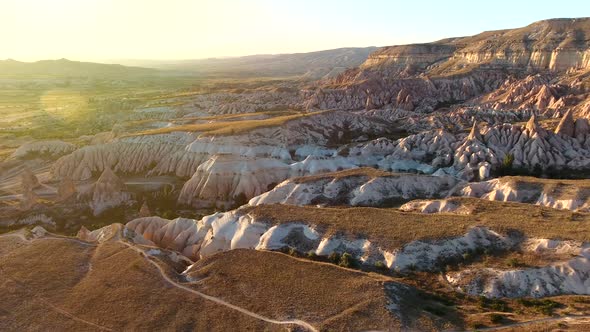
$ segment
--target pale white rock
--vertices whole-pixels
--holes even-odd
[[[358,166],[346,158],[340,157],[326,157],[312,156],[310,155],[302,161],[294,163],[290,165],[290,176],[302,176],[323,173],[332,172],[346,169],[357,168]]]
[[[237,197],[241,196],[248,198],[258,195],[268,190],[268,186],[280,182],[289,176],[290,169],[289,165],[277,159],[245,157],[236,156],[231,155],[215,155],[198,167],[191,179],[184,184],[179,196],[178,201],[185,204],[196,204],[202,202],[209,202],[206,204],[222,204],[226,202],[231,202]]]
[[[306,252],[317,247],[321,239],[319,234],[312,226],[301,223],[288,223],[273,226],[270,228],[262,235],[256,248],[258,250],[278,250],[287,247],[292,247],[301,252]]]
[[[114,223],[92,231],[89,231],[86,227],[82,226],[79,231],[77,237],[82,240],[88,242],[96,242],[101,243],[112,240],[118,240],[122,238],[122,233],[123,225],[119,223]],[[150,244],[139,238],[137,244]]]
[[[132,231],[136,234],[140,235],[146,240],[162,248],[178,251],[187,257],[193,259],[197,256],[203,238],[199,235],[203,235],[198,230],[199,227],[196,221],[192,219],[180,218],[169,220],[157,217],[145,217],[132,220],[125,225],[126,230]]]
[[[174,133],[165,135],[142,136],[126,138],[104,144],[86,146],[60,158],[52,166],[51,171],[54,176],[59,179],[69,176],[74,180],[86,180],[95,172],[101,172],[107,167],[117,171],[128,173],[145,173],[149,171],[159,163],[165,160],[176,151],[181,150],[193,139],[189,133]]]
[[[296,205],[325,204],[344,204],[358,206],[379,206],[393,201],[423,197],[444,197],[458,182],[455,178],[447,176],[436,177],[412,174],[392,174],[388,176],[371,177],[362,174],[340,177],[335,173],[322,176],[314,180],[297,179],[284,181],[272,190],[250,200],[249,204],[254,206],[262,204],[273,204],[278,203]]]
[[[26,143],[22,145],[17,149],[13,152],[10,158],[23,158],[31,154],[47,155],[51,157],[55,157],[63,155],[70,153],[76,149],[76,146],[70,143],[67,143],[60,140],[47,140],[45,141],[37,141]]]
[[[471,214],[471,210],[459,202],[445,199],[441,200],[417,200],[406,203],[400,207],[400,210],[408,212],[435,213],[443,213],[466,214]]]
[[[587,186],[579,182],[572,182],[572,180],[558,180],[542,179],[522,177],[504,177],[475,183],[466,183],[456,186],[450,195],[474,197],[490,200],[499,201],[508,201],[528,203],[559,209],[563,209],[575,211],[590,211],[590,195]]]
[[[91,198],[89,204],[95,216],[110,208],[116,207],[121,205],[126,204],[130,201],[131,197],[129,193],[124,191],[125,185],[114,173],[111,169],[107,167],[104,170],[98,180],[93,184],[89,193]]]
[[[416,240],[405,245],[400,249],[393,252],[394,256],[390,268],[398,270],[405,270],[409,268],[423,270],[430,270],[450,259],[459,258],[466,252],[470,252],[476,249],[505,249],[513,247],[518,241],[509,237],[503,236],[485,227],[473,227],[465,235],[458,237],[428,241]]]

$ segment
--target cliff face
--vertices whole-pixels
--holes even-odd
[[[472,65],[493,68],[500,68],[564,71],[572,68],[577,69],[590,68],[590,42],[587,37],[590,30],[590,18],[580,18],[578,19],[555,19],[536,22],[523,28],[485,32],[469,37],[447,39],[427,44],[417,44],[385,47],[372,53],[360,69],[366,69],[385,65],[392,66],[412,66],[416,69],[430,71],[435,74],[452,74]]]
[[[439,61],[447,59],[452,56],[456,49],[455,45],[447,44],[441,44],[434,43],[430,44],[419,44],[395,46],[385,47],[378,50],[369,55],[368,59],[361,65],[361,69],[378,68],[385,70],[389,70],[391,75],[394,73],[399,74],[404,73],[409,74],[424,70],[430,65]]]
[[[590,44],[586,36],[590,30],[590,19],[586,18],[579,19],[555,19],[536,22],[523,28],[484,33],[479,35],[462,39],[459,43],[467,45],[455,52],[453,58],[467,64],[479,64],[488,63],[505,67],[515,67],[520,68],[525,67],[538,70],[565,71],[572,68],[578,69],[590,67]]]
[[[311,93],[308,104],[309,108],[371,109],[390,104],[397,108],[428,112],[452,104],[469,100],[492,92],[505,84],[507,79],[517,80],[540,73],[549,74],[555,79],[590,69],[590,18],[574,19],[555,19],[536,22],[523,28],[485,32],[473,36],[447,39],[431,43],[385,47],[373,52],[363,64],[357,68],[346,71],[334,79],[321,84],[321,88]],[[567,100],[560,101],[557,95],[552,101],[550,97],[536,106],[534,102],[530,106],[543,109],[549,107],[556,109],[567,104]]]

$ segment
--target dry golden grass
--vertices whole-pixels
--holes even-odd
[[[125,136],[133,136],[152,135],[163,134],[180,131],[189,132],[200,132],[206,136],[221,135],[219,136],[241,134],[252,130],[269,127],[275,127],[280,126],[287,122],[309,116],[316,115],[323,112],[319,111],[317,112],[305,113],[301,113],[290,115],[279,116],[267,119],[255,120],[229,121],[223,121],[208,123],[182,125],[143,131],[127,135]]]
[[[585,201],[589,199],[590,195],[590,180],[586,179],[573,180],[563,179],[547,179],[522,176],[507,176],[499,179],[500,183],[509,185],[519,191],[530,191],[543,192],[556,199],[573,199]]]
[[[190,276],[201,280],[193,284],[195,288],[223,298],[231,302],[268,316],[286,318],[292,315],[309,322],[323,331],[396,330],[400,329],[400,320],[385,308],[389,301],[384,288],[384,281],[393,282],[387,277],[341,268],[331,264],[299,259],[277,252],[273,252],[239,249],[213,255],[197,262]],[[415,308],[425,304],[417,299],[417,291],[410,288],[396,293],[407,317],[404,317],[405,323],[413,322],[412,328],[423,330],[440,330],[444,324],[443,320],[432,319]]]
[[[0,304],[0,331],[25,331],[29,330],[56,331],[94,331],[100,329],[79,320],[84,320],[111,330],[122,331],[193,331],[229,331],[238,328],[245,330],[285,330],[286,327],[269,324],[172,287],[162,279],[157,270],[134,251],[118,243],[106,243],[96,247],[83,246],[67,240],[40,240],[0,255],[0,293],[2,297]],[[0,242],[7,240],[3,237]]]
[[[248,113],[234,114],[224,114],[207,116],[199,117],[193,117],[179,118],[173,119],[170,121],[212,121],[227,120],[234,119],[247,118],[264,115],[275,116],[294,115],[301,114],[301,111],[286,109],[288,110],[274,111],[264,111]]]
[[[503,234],[513,231],[519,231],[529,236],[533,237],[587,241],[587,235],[590,231],[590,214],[559,210],[526,204],[490,201],[471,198],[451,198],[451,200],[464,204],[473,211],[471,215],[459,215],[447,213],[427,214],[400,211],[396,209],[366,208],[323,208],[280,205],[262,205],[254,207],[247,207],[242,210],[272,223],[301,222],[317,225],[329,234],[340,232],[366,238],[385,248],[397,248],[416,239],[428,240],[452,237],[464,234],[473,226],[485,226]]]
[[[335,172],[325,173],[314,175],[294,178],[290,180],[298,184],[316,181],[324,179],[338,179],[350,177],[357,177],[364,176],[369,178],[373,178],[391,176],[395,176],[397,174],[368,167],[361,167],[363,168],[349,169]]]

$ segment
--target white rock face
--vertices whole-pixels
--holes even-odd
[[[519,236],[504,236],[484,227],[473,227],[464,235],[434,240],[415,240],[395,249],[378,247],[368,239],[351,234],[325,234],[315,226],[300,222],[273,224],[238,210],[213,214],[198,221],[180,218],[168,220],[157,217],[138,218],[124,225],[115,224],[90,232],[83,227],[78,236],[85,241],[104,241],[122,236],[134,242],[177,251],[194,261],[218,252],[242,248],[261,250],[279,250],[290,247],[302,253],[313,252],[321,256],[327,256],[333,253],[348,253],[363,264],[374,264],[379,261],[389,268],[398,271],[414,270],[435,271],[449,262],[463,259],[463,254],[487,250],[513,250],[518,249],[541,255],[557,254],[565,257],[576,256],[568,260],[537,268],[528,268],[515,270],[479,269],[468,269],[456,272],[447,272],[446,277],[450,284],[472,295],[483,295],[489,297],[539,297],[563,294],[590,294],[590,243],[544,239],[524,239]]]
[[[357,168],[358,166],[346,158],[338,157],[323,157],[310,155],[304,160],[290,165],[290,176],[302,176],[323,173],[332,172],[346,169]]]
[[[91,231],[86,228],[82,226],[77,235],[78,238],[84,241],[91,242],[97,242],[102,243],[111,240],[117,240],[121,239],[121,230],[123,229],[123,225],[119,223],[113,223],[113,224]],[[141,238],[136,238],[136,243],[141,244],[149,244]]]
[[[542,267],[511,270],[501,270],[488,268],[480,270],[467,270],[448,274],[447,279],[462,290],[473,295],[483,295],[489,297],[541,297],[565,294],[575,294],[586,295],[590,294],[590,243],[577,243],[570,241],[561,241],[542,239],[533,239],[526,242],[524,248],[542,255],[548,252],[573,255],[577,255],[569,260],[548,265]]]
[[[47,155],[51,157],[55,157],[67,154],[73,152],[76,148],[76,146],[70,143],[67,143],[60,140],[48,140],[44,141],[37,141],[23,144],[17,149],[13,153],[9,158],[21,158],[25,157],[30,154],[36,154]]]
[[[448,259],[461,257],[464,253],[473,251],[477,249],[505,249],[510,248],[516,244],[516,240],[501,235],[484,227],[473,227],[464,236],[427,242],[418,240],[406,244],[403,248],[395,253],[390,267],[399,270],[404,270],[410,267],[422,270],[429,270]]]
[[[326,204],[333,205],[380,206],[393,201],[410,199],[420,197],[444,197],[459,181],[452,177],[446,176],[437,177],[411,174],[392,174],[388,176],[373,177],[361,174],[339,177],[333,173],[321,177],[316,180],[286,180],[272,190],[250,200],[249,204],[254,206],[262,204],[273,204],[277,203],[295,205]]]
[[[499,201],[508,201],[528,203],[545,206],[553,208],[587,212],[590,211],[590,189],[587,184],[579,181],[565,180],[554,180],[523,177],[504,177],[496,179],[475,183],[466,183],[456,187],[452,195],[475,197],[483,199]]]
[[[400,210],[408,212],[435,213],[444,213],[467,214],[471,214],[471,210],[463,205],[459,202],[443,199],[441,200],[416,200],[406,203],[400,207]]]
[[[367,117],[353,112],[327,112],[286,122],[282,126],[261,128],[240,135],[210,137],[200,136],[196,133],[176,132],[168,134],[128,137],[111,140],[107,143],[85,146],[59,159],[52,167],[52,173],[57,179],[69,176],[74,180],[87,180],[94,172],[102,172],[106,166],[117,172],[151,174],[157,175],[172,174],[182,177],[190,177],[195,173],[198,166],[216,154],[231,154],[242,157],[279,159],[289,163],[293,162],[290,151],[299,151],[301,158],[306,149],[315,149],[313,155],[324,156],[329,149],[325,149],[326,144],[337,144],[345,134],[358,136],[384,134],[392,129],[380,119]],[[347,165],[344,161],[340,161],[340,167]]]
[[[181,150],[191,139],[191,135],[183,133],[176,134],[147,136],[128,138],[110,143],[86,146],[58,159],[52,166],[51,170],[54,177],[60,179],[68,176],[74,180],[86,180],[90,178],[93,172],[101,172],[106,168],[127,173],[146,173],[154,166],[176,151]]]
[[[43,224],[47,225],[51,227],[55,227],[56,225],[55,221],[53,221],[53,218],[48,216],[44,214],[33,214],[35,215],[30,215],[18,220],[3,220],[2,223],[3,226],[11,226],[20,225],[24,226],[29,225],[36,225]]]
[[[590,136],[584,134],[574,137],[565,135],[561,132],[557,134],[541,128],[533,115],[525,126],[506,124],[490,126],[485,126],[481,129],[474,125],[470,134],[466,136],[460,134],[456,135],[440,130],[425,132],[409,136],[391,143],[387,150],[389,154],[382,156],[378,154],[366,161],[368,165],[376,164],[383,170],[413,170],[429,174],[450,174],[466,180],[478,179],[483,180],[489,177],[492,170],[500,168],[506,158],[512,158],[511,166],[530,170],[539,169],[567,169],[571,170],[588,169],[590,165]],[[360,155],[358,148],[350,150],[356,155]],[[349,154],[348,158],[352,160],[354,156]],[[372,145],[366,144],[367,150]]]
[[[348,253],[363,263],[372,264],[377,261],[383,261],[390,269],[403,270],[413,268],[428,270],[437,268],[441,261],[460,256],[464,253],[479,248],[508,248],[514,245],[513,240],[482,227],[474,227],[467,234],[454,238],[431,241],[413,241],[400,248],[381,248],[375,245],[368,239],[351,234],[335,235],[324,234],[314,226],[302,222],[286,223],[274,225],[268,222],[243,213],[238,210],[213,214],[198,221],[180,218],[171,221],[156,217],[139,218],[129,222],[126,227],[133,234],[141,237],[147,241],[163,248],[173,249],[194,260],[211,255],[217,252],[241,248],[264,250],[278,250],[288,247],[304,253],[314,252],[318,255],[327,256],[334,252],[339,253]]]
[[[191,219],[179,218],[172,220],[168,220],[157,217],[145,217],[132,220],[125,225],[126,231],[133,231],[128,234],[135,234],[139,235],[152,244],[165,249],[169,249],[177,251],[190,258],[194,258],[198,251],[201,242],[203,238],[196,221]]]
[[[277,159],[263,158],[239,157],[231,155],[215,155],[199,166],[190,180],[185,183],[180,193],[178,201],[185,204],[191,204],[203,201],[217,203],[230,202],[241,195],[246,198],[258,195],[268,190],[269,185],[278,183],[288,177],[290,170],[289,165]]]
[[[95,216],[110,208],[126,204],[131,198],[129,193],[123,191],[125,187],[124,183],[115,175],[111,169],[107,167],[93,186],[91,190],[91,199],[89,204]]]

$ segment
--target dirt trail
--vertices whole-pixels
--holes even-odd
[[[219,298],[202,293],[179,283],[169,277],[161,266],[150,258],[142,249],[136,247],[131,244],[124,241],[116,241],[141,254],[144,259],[156,268],[163,279],[173,286],[182,290],[196,295],[208,300],[232,309],[249,316],[272,324],[283,325],[296,325],[302,327],[311,332],[318,332],[318,330],[310,324],[302,320],[295,319],[283,320],[278,320],[266,317],[230,303]],[[28,243],[31,243],[38,240],[66,240],[73,241],[80,244],[94,246],[94,244],[71,238],[59,236],[51,237],[41,237],[32,239],[28,239],[23,232],[15,232],[1,235],[0,237],[16,237]],[[36,298],[49,306],[54,310],[73,319],[93,326],[103,330],[113,331],[109,329],[84,320],[54,306],[37,295]],[[2,275],[6,275],[1,271],[0,272]],[[18,282],[7,277],[14,282]]]
[[[284,325],[296,325],[313,332],[318,332],[318,330],[308,323],[304,321],[296,319],[284,320],[277,320],[266,317],[250,311],[241,307],[232,304],[219,298],[202,293],[181,284],[171,279],[166,273],[162,267],[147,256],[144,251],[124,241],[118,241],[133,250],[139,253],[151,264],[156,267],[164,280],[173,286],[201,297],[227,307],[240,312],[251,317],[273,324]]]

